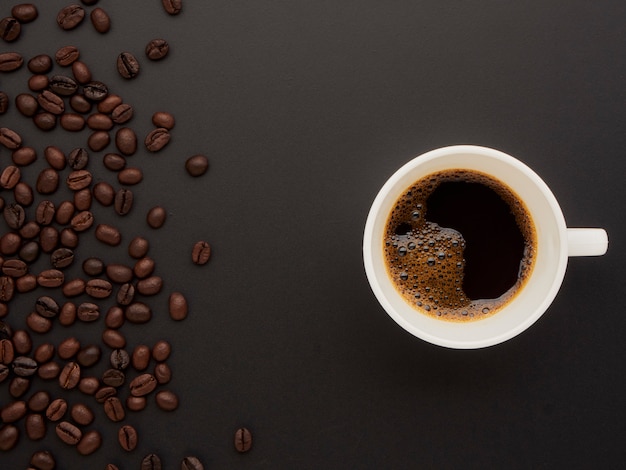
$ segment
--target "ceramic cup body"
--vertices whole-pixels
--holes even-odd
[[[372,290],[385,311],[404,329],[423,340],[445,347],[464,349],[479,348],[494,345],[510,339],[530,327],[547,309],[556,296],[564,277],[569,256],[595,256],[605,254],[609,239],[604,229],[586,228],[568,229],[558,202],[543,180],[524,163],[505,153],[485,147],[463,145],[435,149],[411,160],[390,177],[374,200],[366,222],[363,243],[364,266]],[[384,257],[384,237],[386,222],[397,198],[416,181],[433,173],[452,169],[464,169],[477,171],[492,176],[505,184],[523,201],[534,223],[536,231],[535,261],[532,272],[516,296],[496,313],[484,319],[468,322],[452,322],[438,319],[422,313],[405,301],[390,279]]]

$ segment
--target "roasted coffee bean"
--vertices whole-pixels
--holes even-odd
[[[59,313],[58,321],[61,325],[66,326],[70,326],[75,322],[77,314],[77,309],[76,305],[72,302],[67,301],[63,304]]]
[[[43,363],[47,362],[53,358],[55,351],[55,346],[51,343],[43,343],[37,347],[34,353],[33,358],[39,363]],[[31,407],[32,411],[41,411],[35,409]]]
[[[114,189],[109,183],[101,181],[95,184],[92,190],[93,195],[98,202],[104,206],[109,206],[113,204],[115,199],[116,194]]]
[[[110,141],[110,136],[108,132],[104,131],[94,131],[88,138],[88,147],[92,150],[96,152],[101,151],[109,145]]]
[[[162,466],[161,459],[155,454],[149,454],[142,459],[141,464],[141,470],[162,470]]]
[[[23,59],[22,55],[16,52],[5,52],[0,54],[0,72],[11,72],[16,70],[20,68],[23,64]]]
[[[52,67],[52,60],[50,56],[45,54],[40,54],[31,58],[28,62],[27,66],[30,72],[37,74],[44,74],[48,72]]]
[[[241,453],[246,452],[250,450],[252,445],[252,436],[250,431],[247,428],[243,427],[236,430],[234,437],[234,445],[236,450]]]
[[[176,15],[180,13],[182,9],[182,0],[162,0],[162,4],[164,9],[168,14],[172,15]]]
[[[87,165],[89,161],[89,154],[86,148],[75,148],[68,154],[67,159],[67,165],[74,170],[80,170],[84,169]]]
[[[30,379],[24,377],[16,376],[9,382],[9,394],[16,399],[22,397],[28,390],[30,386]]]
[[[166,411],[173,411],[178,408],[179,404],[179,400],[177,395],[173,392],[168,390],[162,390],[157,392],[155,396],[155,401],[157,405],[161,410]]]
[[[56,192],[59,182],[59,176],[56,170],[50,168],[46,168],[39,173],[36,184],[36,190],[41,194],[50,194]]]
[[[207,242],[203,241],[199,241],[194,244],[192,251],[192,259],[193,263],[198,265],[202,265],[206,264],[209,260],[211,255],[211,247]]]
[[[138,371],[143,371],[148,367],[150,360],[151,356],[151,352],[150,348],[146,345],[137,345],[134,349],[132,355],[132,359],[131,359],[133,367]]]
[[[54,169],[60,171],[64,169],[66,165],[66,158],[62,150],[55,146],[47,146],[44,150],[44,156],[49,165]]]
[[[21,114],[27,117],[31,117],[35,115],[38,109],[39,105],[35,97],[27,93],[22,93],[16,96],[15,103],[18,110]]]
[[[17,375],[21,377],[29,377],[35,374],[37,370],[37,364],[35,360],[29,357],[25,356],[19,356],[14,359],[12,364],[13,372]],[[38,318],[43,318],[42,316]]]
[[[125,167],[126,163],[126,159],[122,156],[114,153],[107,153],[103,158],[103,163],[106,168],[112,171],[117,171],[121,170]]]
[[[14,349],[17,355],[25,355],[29,354],[32,348],[32,340],[30,336],[27,331],[23,330],[16,330],[13,334],[12,340]]]
[[[83,393],[89,395],[95,395],[99,389],[100,386],[99,379],[95,377],[83,377],[79,382],[78,389]]]
[[[164,208],[160,206],[155,206],[148,211],[146,218],[146,220],[149,226],[156,229],[162,227],[166,220],[167,214]]]
[[[171,369],[167,364],[163,362],[156,365],[154,371],[154,375],[159,385],[160,384],[165,384],[170,382],[172,375]]]
[[[116,263],[111,263],[106,266],[106,274],[109,279],[114,282],[121,284],[126,283],[131,281],[133,277],[133,272],[131,268],[125,265]]]
[[[108,88],[103,82],[97,81],[92,81],[84,85],[83,90],[84,95],[86,98],[96,102],[104,99],[108,94]]]
[[[209,163],[207,157],[203,155],[194,155],[186,160],[185,167],[188,174],[195,177],[203,175],[208,169]]]
[[[147,57],[151,60],[160,60],[167,56],[169,49],[169,45],[166,40],[160,39],[153,39],[146,45],[145,52]]]
[[[122,188],[115,194],[114,205],[115,212],[119,215],[125,215],[129,213],[132,208],[134,198],[132,191],[128,189]]]
[[[134,111],[131,105],[125,103],[121,103],[112,110],[111,114],[111,118],[114,123],[118,124],[122,124],[127,122],[133,117]]]
[[[101,434],[95,430],[91,430],[84,433],[76,448],[79,454],[84,455],[90,455],[101,447],[102,443],[102,439]]]
[[[66,30],[70,30],[75,28],[83,21],[85,16],[85,12],[83,8],[79,5],[75,4],[71,4],[61,9],[57,15],[56,19],[57,23],[62,29]]]
[[[131,283],[126,283],[121,285],[118,291],[116,296],[116,300],[118,304],[124,306],[129,305],[133,301],[135,294],[135,286]]]
[[[203,465],[197,457],[191,456],[190,456],[183,458],[183,459],[181,463],[181,470],[204,470],[204,466]]]
[[[182,320],[186,318],[188,313],[188,304],[186,299],[182,293],[176,292],[172,292],[169,297],[169,311],[170,317],[174,320]]]
[[[59,248],[51,253],[51,264],[54,268],[58,269],[62,269],[68,267],[73,263],[74,259],[74,253],[71,249],[65,248]]]
[[[68,406],[66,400],[62,398],[57,398],[50,403],[46,410],[46,417],[51,421],[55,422],[61,420],[64,416],[67,410]]]
[[[136,167],[128,167],[118,172],[118,180],[120,184],[127,185],[133,185],[137,184],[142,181],[143,177],[143,173],[141,169]]]
[[[13,189],[21,179],[21,172],[18,167],[13,165],[8,165],[0,174],[0,186],[5,189]]]
[[[49,269],[41,272],[37,277],[37,282],[39,286],[52,288],[61,286],[64,281],[64,275],[61,271],[54,269]]]
[[[83,94],[73,94],[70,99],[70,105],[73,110],[79,113],[86,114],[90,112],[92,107],[92,103],[85,98]]]
[[[0,418],[3,423],[12,423],[18,421],[25,416],[28,410],[27,405],[25,401],[20,400],[18,401],[14,401],[4,406],[0,412]]]
[[[33,121],[37,128],[43,131],[50,131],[56,127],[57,119],[56,115],[46,111],[37,113],[33,118]]]
[[[161,127],[153,130],[146,136],[145,141],[145,145],[148,150],[152,152],[156,152],[161,150],[163,148],[170,142],[171,136],[168,129]]]
[[[5,381],[9,376],[10,372],[10,368],[6,365],[2,364],[0,364],[0,383]]]
[[[141,302],[134,302],[126,307],[125,312],[125,318],[130,322],[139,324],[148,322],[152,316],[152,312],[149,306]]]
[[[56,301],[52,298],[48,296],[41,296],[36,300],[35,305],[35,309],[37,313],[43,317],[49,318],[53,318],[59,314],[60,307]]]
[[[123,385],[125,381],[125,375],[122,371],[115,369],[107,369],[102,376],[102,382],[106,385],[114,387],[119,387]]]
[[[85,63],[76,59],[72,64],[72,73],[74,77],[77,82],[84,85],[92,81],[92,75],[91,71]]]
[[[47,75],[39,74],[35,74],[30,77],[28,81],[28,87],[31,91],[35,91],[39,92],[45,90],[49,85],[49,79]]]
[[[87,118],[87,125],[90,129],[95,130],[103,130],[107,131],[113,128],[114,123],[108,115],[101,113],[94,113]]]
[[[16,233],[12,232],[8,232],[0,238],[0,251],[5,255],[12,255],[16,253],[19,249],[21,245],[22,241],[20,236]]]
[[[30,440],[39,440],[44,438],[46,433],[46,426],[42,415],[37,413],[33,413],[26,416],[25,425],[25,429],[26,433]]]
[[[27,404],[29,409],[34,412],[38,413],[42,412],[46,410],[50,403],[50,393],[44,390],[36,392],[28,399]]]
[[[71,228],[65,227],[60,233],[59,239],[62,246],[69,249],[73,249],[77,248],[79,241],[78,235],[76,231]],[[77,208],[81,209],[85,206],[79,199],[81,198],[76,198],[77,202]],[[82,190],[76,193],[82,193],[88,190]],[[90,206],[90,202],[86,206],[86,207]]]
[[[145,373],[138,376],[131,381],[129,386],[130,388],[130,393],[134,396],[144,396],[152,392],[157,386],[157,382],[155,378],[152,374]]]
[[[40,106],[45,110],[53,114],[62,114],[65,109],[63,99],[59,96],[51,91],[45,90],[37,96],[37,100]]]
[[[12,42],[18,39],[20,35],[21,31],[21,26],[19,22],[16,18],[12,17],[7,17],[0,19],[0,38],[7,42]]]
[[[16,132],[10,129],[5,127],[0,127],[0,143],[5,147],[10,150],[14,150],[18,148],[22,145],[22,139],[20,135]]]
[[[107,399],[104,403],[104,410],[105,414],[111,421],[116,422],[122,421],[125,417],[125,414],[123,406],[121,402],[118,398],[114,396]]]
[[[23,293],[29,292],[35,289],[37,286],[36,276],[29,274],[25,275],[15,280],[15,286],[18,292]]]
[[[77,311],[77,315],[78,319],[85,322],[89,322],[94,321],[98,319],[100,315],[99,306],[95,304],[88,302],[83,302],[78,306]]]
[[[101,8],[97,7],[91,11],[90,18],[93,25],[96,31],[102,34],[107,33],[110,29],[111,25],[111,21],[109,16],[106,11]]]
[[[76,387],[80,379],[81,370],[79,365],[75,362],[69,362],[61,371],[59,378],[59,385],[64,389],[72,389]]]
[[[62,75],[55,75],[50,78],[49,86],[52,91],[58,95],[63,96],[70,96],[74,94],[78,89],[78,85],[75,80],[68,76]]]
[[[80,53],[77,47],[72,45],[68,45],[60,48],[56,51],[55,56],[55,60],[57,64],[63,67],[71,65],[79,59]]]
[[[4,262],[1,269],[3,274],[16,278],[24,275],[28,272],[28,268],[27,264],[23,261],[18,259],[9,259]]]
[[[83,117],[79,114],[73,113],[65,113],[60,116],[59,121],[62,128],[68,131],[73,132],[78,132],[85,128],[85,121]]]
[[[119,328],[123,325],[125,320],[124,315],[124,311],[118,306],[111,306],[105,316],[105,324],[107,328],[115,329]]]
[[[46,333],[50,331],[52,327],[52,321],[49,319],[43,317],[32,311],[26,318],[26,324],[30,330],[37,333],[42,334]]]
[[[50,253],[54,251],[57,247],[59,238],[59,234],[58,230],[54,227],[50,226],[42,227],[39,238],[41,250],[45,253]]]
[[[119,152],[124,155],[127,156],[133,155],[137,149],[137,137],[134,131],[127,127],[122,127],[116,132],[115,139],[115,144]]]
[[[85,259],[82,265],[82,268],[85,273],[90,276],[97,276],[103,273],[105,267],[104,263],[101,259],[93,257]],[[105,298],[103,297],[97,297],[100,298]]]
[[[65,225],[69,224],[74,216],[75,211],[75,207],[72,201],[62,201],[59,205],[56,211],[55,218],[56,222],[61,225]]]
[[[118,95],[109,93],[102,101],[97,103],[97,109],[99,113],[107,114],[111,114],[116,107],[122,104],[122,98]]]
[[[74,202],[76,209],[80,211],[87,210],[91,209],[92,199],[92,193],[89,188],[85,188],[74,193]]]
[[[78,339],[74,337],[70,337],[63,340],[59,345],[57,349],[57,353],[60,358],[65,360],[69,359],[73,357],[77,354],[81,347],[80,343]]]
[[[131,451],[135,449],[137,445],[138,440],[138,436],[135,428],[130,425],[124,425],[119,429],[118,434],[118,440],[122,448],[126,451]]]
[[[126,398],[126,408],[131,411],[140,411],[146,408],[147,402],[146,397],[135,397],[131,395]]]
[[[9,107],[9,97],[6,92],[0,91],[0,114],[4,114],[8,111]]]
[[[51,452],[47,451],[36,451],[32,456],[30,462],[31,467],[33,467],[38,470],[55,470],[56,462]]]
[[[16,203],[26,207],[30,206],[33,202],[34,198],[32,189],[27,183],[20,181],[15,186],[13,189],[14,191],[14,196]]]
[[[15,355],[14,354],[14,348],[13,344],[10,339],[0,339],[0,363],[7,365],[11,363],[14,359]]]
[[[55,430],[57,435],[61,440],[67,444],[72,445],[76,445],[81,440],[82,436],[82,431],[77,427],[71,423],[67,421],[62,421],[56,426]]]
[[[97,402],[99,403],[103,403],[109,398],[113,396],[116,396],[117,392],[117,391],[114,387],[108,386],[107,386],[99,388],[94,395]]]
[[[9,228],[16,230],[20,229],[23,225],[25,221],[25,212],[23,208],[20,204],[14,203],[6,205],[3,211],[3,215],[6,223]],[[0,177],[0,182],[5,173],[4,171]]]
[[[62,292],[64,296],[68,298],[75,297],[84,293],[85,289],[85,280],[78,278],[69,281],[64,284],[62,288]]]
[[[105,329],[102,334],[102,341],[109,347],[113,349],[123,349],[126,345],[126,340],[124,336],[120,331],[113,329]]]
[[[15,165],[24,166],[30,165],[32,163],[37,159],[37,154],[36,150],[32,147],[28,146],[24,146],[13,151],[12,156],[12,160]]]
[[[31,240],[35,238],[40,234],[41,228],[36,221],[30,220],[21,227],[18,232],[21,237],[25,240]]]
[[[137,282],[136,288],[138,292],[142,295],[149,296],[158,294],[162,290],[163,282],[162,278],[158,276],[151,276]]]
[[[78,352],[77,357],[77,362],[83,367],[90,367],[98,363],[101,357],[101,350],[100,346],[93,344],[84,347]]]
[[[70,415],[73,420],[80,425],[85,426],[90,425],[94,420],[94,415],[92,411],[89,407],[82,403],[77,403],[71,406]]]
[[[8,451],[14,448],[18,441],[19,437],[19,429],[15,426],[11,424],[7,424],[0,427],[0,450],[4,451]]]
[[[70,190],[75,191],[88,187],[91,183],[93,178],[91,173],[87,170],[76,170],[71,172],[68,176],[66,180],[66,184]]]
[[[93,225],[94,219],[93,214],[89,211],[81,211],[72,218],[70,223],[72,228],[79,233],[88,229]]]
[[[38,16],[38,10],[34,4],[25,4],[17,4],[12,7],[11,12],[11,16],[18,20],[21,23],[28,23],[34,21]]]
[[[100,299],[109,297],[112,292],[112,286],[110,282],[103,279],[92,279],[87,282],[85,290],[88,295],[94,298]]]
[[[121,242],[121,234],[118,229],[110,225],[106,224],[97,225],[95,233],[96,239],[108,245],[113,246],[118,246]]]
[[[112,367],[119,370],[125,370],[128,366],[130,362],[130,358],[126,350],[122,349],[113,350],[110,356],[110,362]]]
[[[139,63],[133,54],[129,52],[122,52],[117,59],[117,69],[119,73],[123,78],[130,79],[135,78],[139,74],[140,68]]]
[[[132,239],[128,246],[128,253],[132,258],[139,259],[143,258],[147,254],[149,250],[149,241],[143,237],[137,236]]]

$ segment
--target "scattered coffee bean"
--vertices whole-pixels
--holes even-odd
[[[37,364],[35,360],[29,357],[25,356],[19,356],[14,359],[12,364],[13,372],[17,375],[21,377],[29,377],[35,374],[37,370]],[[35,314],[33,315],[39,316]],[[43,318],[44,317],[38,317]]]
[[[23,64],[23,59],[22,55],[16,52],[5,52],[0,54],[0,72],[11,72],[16,70],[20,68]]]
[[[156,365],[154,371],[154,375],[159,385],[160,384],[165,384],[170,382],[172,374],[170,367],[164,362]]]
[[[76,305],[72,302],[65,302],[61,308],[58,319],[59,323],[64,326],[70,326],[75,322],[77,314],[77,309]]]
[[[103,83],[99,81],[92,81],[84,85],[83,92],[86,98],[93,101],[100,101],[104,99],[108,94],[108,87]]]
[[[149,226],[156,229],[161,228],[165,222],[167,217],[167,214],[164,208],[160,206],[155,206],[149,210],[146,220]]]
[[[110,356],[110,362],[112,367],[119,370],[125,370],[130,363],[130,358],[126,350],[122,349],[113,350]]]
[[[57,15],[56,21],[59,26],[64,30],[70,30],[76,28],[83,20],[85,16],[85,11],[80,5],[72,4],[61,9]]]
[[[151,275],[155,268],[155,264],[154,260],[148,257],[145,257],[138,260],[135,264],[133,268],[133,272],[137,278],[142,279],[147,277]]]
[[[27,66],[30,72],[37,74],[44,74],[50,71],[52,67],[53,62],[50,56],[46,54],[40,54],[33,57],[28,61]]]
[[[70,96],[74,94],[78,89],[78,85],[76,81],[72,78],[68,76],[62,75],[55,75],[50,78],[49,88],[55,93],[60,96]]]
[[[39,315],[32,311],[26,318],[26,324],[31,331],[41,334],[47,333],[52,327],[52,321]]]
[[[209,260],[211,255],[211,247],[207,242],[203,241],[199,241],[194,244],[192,251],[192,260],[194,264],[198,265],[202,265],[206,264]]]
[[[97,152],[101,151],[109,145],[111,139],[109,133],[105,131],[94,131],[88,138],[88,146],[92,151]]]
[[[89,229],[94,223],[94,219],[93,214],[89,211],[81,211],[72,217],[70,222],[71,228],[78,232],[81,232]],[[58,216],[59,211],[57,211]]]
[[[149,296],[158,294],[162,289],[163,285],[163,281],[161,277],[157,276],[151,276],[137,282],[136,288],[138,292],[142,295]]]
[[[64,296],[68,298],[75,297],[84,293],[85,289],[85,280],[78,278],[69,281],[64,284],[62,288],[62,292]]]
[[[99,306],[96,304],[88,302],[82,302],[77,308],[77,318],[84,322],[90,322],[95,321],[99,318],[100,314]]]
[[[83,393],[89,395],[95,395],[99,388],[100,384],[98,378],[94,377],[83,377],[79,382],[78,389]]]
[[[59,117],[59,122],[62,128],[70,132],[78,132],[82,130],[85,126],[85,122],[84,118],[80,115],[75,113],[64,113]]]
[[[173,411],[178,408],[179,404],[179,400],[177,395],[175,393],[168,390],[162,390],[157,392],[155,396],[155,401],[157,405],[161,410],[166,411]]]
[[[68,406],[66,400],[62,398],[57,398],[50,403],[46,410],[46,417],[51,421],[55,422],[61,420],[65,414],[67,410]]]
[[[28,355],[32,348],[32,340],[30,336],[27,331],[23,330],[16,330],[13,334],[12,340],[14,349],[17,355]]]
[[[17,95],[15,100],[16,106],[19,112],[23,115],[27,117],[31,117],[35,115],[38,109],[39,105],[35,97],[27,93],[22,93]]]
[[[106,274],[109,279],[114,282],[121,284],[126,283],[132,281],[133,273],[132,269],[125,265],[116,263],[111,263],[106,266]]]
[[[49,131],[55,128],[57,122],[57,118],[55,114],[48,112],[44,111],[36,114],[33,118],[34,123],[40,130],[45,131]]]
[[[92,74],[90,70],[86,64],[77,60],[72,63],[72,73],[77,82],[84,85],[92,81]]]
[[[73,191],[77,191],[83,189],[87,187],[91,184],[93,178],[91,173],[87,170],[76,170],[71,172],[70,172],[66,180],[66,183],[69,189]]]
[[[25,430],[27,435],[29,439],[34,441],[43,439],[46,434],[46,425],[42,415],[37,413],[33,413],[26,416],[25,423]]]
[[[39,363],[45,363],[53,358],[55,352],[55,348],[53,344],[49,343],[44,343],[39,345],[35,351],[33,356],[35,360]],[[34,411],[40,411],[42,410],[36,409],[31,406],[30,408]]]
[[[107,153],[103,158],[103,163],[106,168],[112,171],[119,171],[123,169],[126,165],[126,160],[123,156],[113,153]]]
[[[41,272],[37,277],[37,281],[38,285],[42,287],[53,288],[58,287],[62,285],[64,281],[64,273],[56,269],[49,269]]]
[[[0,429],[0,450],[4,451],[8,451],[14,448],[18,441],[19,437],[19,429],[15,426],[11,424],[4,424]]]
[[[72,406],[70,412],[71,417],[77,424],[81,425],[86,426],[90,424],[94,421],[94,414],[90,408],[86,405],[82,403],[77,403]]]
[[[7,42],[12,42],[18,39],[20,35],[21,31],[21,26],[19,22],[16,18],[12,17],[7,17],[0,19],[0,38]]]
[[[57,64],[63,67],[71,65],[80,57],[80,53],[77,47],[72,45],[68,45],[61,48],[56,51],[55,56],[55,60]]]
[[[9,394],[16,399],[22,397],[28,390],[30,386],[30,379],[24,377],[16,376],[9,382]]]
[[[54,268],[58,269],[62,269],[68,267],[73,263],[74,259],[74,253],[71,249],[65,248],[59,248],[52,252],[50,259],[51,259],[51,264]]]
[[[29,399],[27,403],[29,409],[34,412],[38,413],[42,412],[46,410],[50,403],[50,395],[46,390],[41,390],[34,393]]]
[[[102,334],[102,341],[109,347],[113,349],[123,349],[126,345],[126,340],[123,334],[119,331],[115,329],[105,329]],[[110,383],[106,385],[111,385]]]
[[[9,107],[9,97],[6,92],[0,91],[0,114],[4,114],[8,111]]]
[[[111,21],[109,16],[106,11],[101,8],[97,7],[91,11],[90,16],[91,21],[96,31],[102,34],[107,33],[110,29],[111,25]]]
[[[131,411],[139,411],[144,410],[147,404],[147,400],[146,397],[135,397],[131,395],[126,398],[126,408]]]
[[[140,468],[143,470],[162,470],[162,466],[161,459],[155,454],[149,454],[142,459]]]
[[[147,395],[153,391],[157,387],[157,382],[155,378],[152,374],[145,373],[138,376],[129,383],[130,391],[131,395],[136,396],[143,396]]]
[[[135,286],[131,283],[126,283],[121,285],[118,291],[116,296],[116,300],[119,305],[125,306],[129,305],[133,301],[135,293]]]
[[[152,312],[149,306],[141,302],[134,302],[127,306],[124,312],[126,320],[130,322],[139,324],[146,323],[150,320],[152,316]]]
[[[192,456],[188,456],[183,459],[181,463],[181,470],[204,470],[204,466],[203,465],[197,457]]]
[[[118,172],[118,180],[120,184],[127,185],[135,185],[139,183],[143,180],[143,173],[141,169],[136,167],[128,167]]]
[[[208,169],[209,164],[207,156],[202,155],[195,155],[188,158],[185,163],[185,168],[189,175],[196,177],[205,174]]]
[[[169,49],[169,44],[163,39],[153,39],[146,45],[145,52],[146,56],[151,60],[160,60],[167,56]]]
[[[28,88],[32,91],[42,91],[46,89],[49,85],[49,79],[47,75],[35,74],[30,77],[28,81]]]
[[[106,224],[99,224],[96,228],[95,235],[98,240],[108,245],[113,246],[118,246],[121,242],[121,234],[118,229],[110,225]]]
[[[0,143],[5,147],[10,150],[14,150],[18,148],[22,145],[22,139],[20,135],[16,132],[11,129],[4,127],[0,127]]]
[[[110,296],[112,292],[112,286],[110,282],[103,279],[92,279],[86,282],[85,290],[88,295],[94,298],[101,299],[106,298]]]
[[[104,410],[105,414],[111,421],[116,422],[122,421],[125,417],[125,414],[123,406],[120,400],[115,396],[106,399],[104,403]]]
[[[27,405],[25,401],[19,400],[21,401],[14,401],[6,405],[1,409],[0,414],[0,418],[3,423],[12,423],[18,421],[25,416],[28,410]]]
[[[82,268],[85,273],[90,276],[97,276],[103,273],[105,267],[104,263],[101,259],[93,257],[85,259],[82,265]],[[99,297],[95,296],[98,298],[105,298],[103,297]]]
[[[111,397],[116,396],[117,392],[116,388],[109,386],[103,386],[105,387],[98,388],[94,395],[95,398],[98,403],[104,403],[107,399]]]
[[[72,389],[76,387],[80,379],[81,370],[79,365],[74,362],[69,362],[61,371],[59,378],[59,385],[64,389]]]
[[[71,423],[67,421],[63,421],[56,425],[55,431],[57,435],[61,440],[67,444],[72,445],[76,445],[81,440],[82,436],[82,431],[77,427]]]
[[[57,191],[59,181],[59,175],[55,169],[51,168],[46,168],[39,173],[36,183],[36,190],[41,194],[51,194]]]
[[[111,118],[114,123],[118,124],[122,124],[128,122],[132,118],[134,113],[134,109],[130,105],[125,103],[121,103],[112,110],[111,114]]]
[[[171,138],[171,136],[168,129],[161,127],[153,130],[146,136],[145,141],[145,145],[147,149],[151,152],[158,152],[168,144]]]
[[[3,213],[4,219],[6,223],[9,228],[16,230],[20,229],[24,224],[25,220],[25,212],[23,208],[20,204],[12,203],[4,207]],[[3,181],[2,177],[6,176],[4,171],[0,177],[0,182]],[[0,185],[5,186],[2,183]]]
[[[125,375],[122,371],[115,369],[107,369],[102,376],[102,381],[105,385],[117,388],[123,385],[125,381]]]
[[[252,445],[252,436],[250,431],[247,428],[243,427],[235,431],[234,439],[234,443],[235,449],[239,452],[244,453],[242,452],[247,452],[251,449]]]
[[[70,99],[70,105],[73,110],[79,113],[86,114],[90,112],[92,107],[92,103],[85,98],[83,94],[73,94]]]
[[[123,325],[125,321],[124,312],[119,306],[113,306],[109,308],[105,317],[105,324],[107,328],[115,329],[119,328]]]
[[[182,9],[182,0],[162,0],[162,4],[164,9],[168,14],[172,15],[176,15],[180,13]]]
[[[84,169],[87,165],[89,161],[89,154],[86,148],[76,148],[71,150],[67,157],[67,165],[74,170],[80,170]]]
[[[126,156],[133,155],[137,150],[137,137],[134,131],[127,127],[122,127],[116,132],[115,139],[115,143],[116,147],[120,153]]]
[[[187,301],[183,294],[178,292],[172,292],[169,297],[169,313],[171,318],[178,321],[182,320],[186,318],[188,313],[188,306]]]
[[[90,367],[98,363],[101,357],[101,350],[100,346],[93,344],[84,347],[78,352],[76,360],[83,367]]]
[[[101,435],[98,431],[94,430],[90,430],[83,434],[83,435],[76,447],[79,454],[84,455],[90,455],[101,447],[102,443],[102,439]]]
[[[29,4],[25,3],[23,4],[17,4],[12,7],[11,12],[11,16],[18,20],[22,24],[31,22],[35,20],[38,16],[38,10],[34,4]]]
[[[124,425],[119,429],[118,434],[118,440],[122,448],[126,451],[131,451],[135,449],[137,445],[138,440],[138,436],[135,428],[129,425]]]
[[[88,117],[86,122],[88,127],[93,130],[103,130],[108,131],[112,128],[114,124],[111,118],[107,114],[99,113],[94,113]]]
[[[140,68],[139,63],[133,54],[129,52],[123,52],[118,56],[117,63],[117,69],[119,73],[123,78],[130,79],[135,78],[139,74]]]

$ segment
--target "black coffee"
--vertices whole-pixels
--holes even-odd
[[[384,245],[385,258],[389,274],[396,288],[410,304],[418,310],[434,317],[452,321],[471,321],[491,316],[513,298],[523,285],[533,267],[536,237],[534,224],[524,204],[506,185],[490,176],[474,171],[453,169],[432,174],[416,182],[399,197],[387,221]]]

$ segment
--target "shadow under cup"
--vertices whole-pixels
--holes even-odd
[[[555,297],[561,285],[567,265],[567,230],[564,218],[556,199],[547,186],[529,167],[507,154],[488,148],[472,146],[454,146],[434,150],[415,158],[402,167],[386,182],[373,202],[365,227],[363,249],[365,270],[372,289],[383,308],[403,328],[414,335],[431,343],[452,348],[467,349],[484,347],[497,344],[512,338],[529,327],[543,314]],[[422,313],[404,300],[389,276],[384,255],[384,237],[387,220],[397,199],[416,181],[432,173],[452,169],[464,169],[476,171],[490,175],[508,186],[525,204],[536,229],[536,239],[534,268],[516,295],[497,312],[489,317],[469,322],[454,322],[438,319]]]

